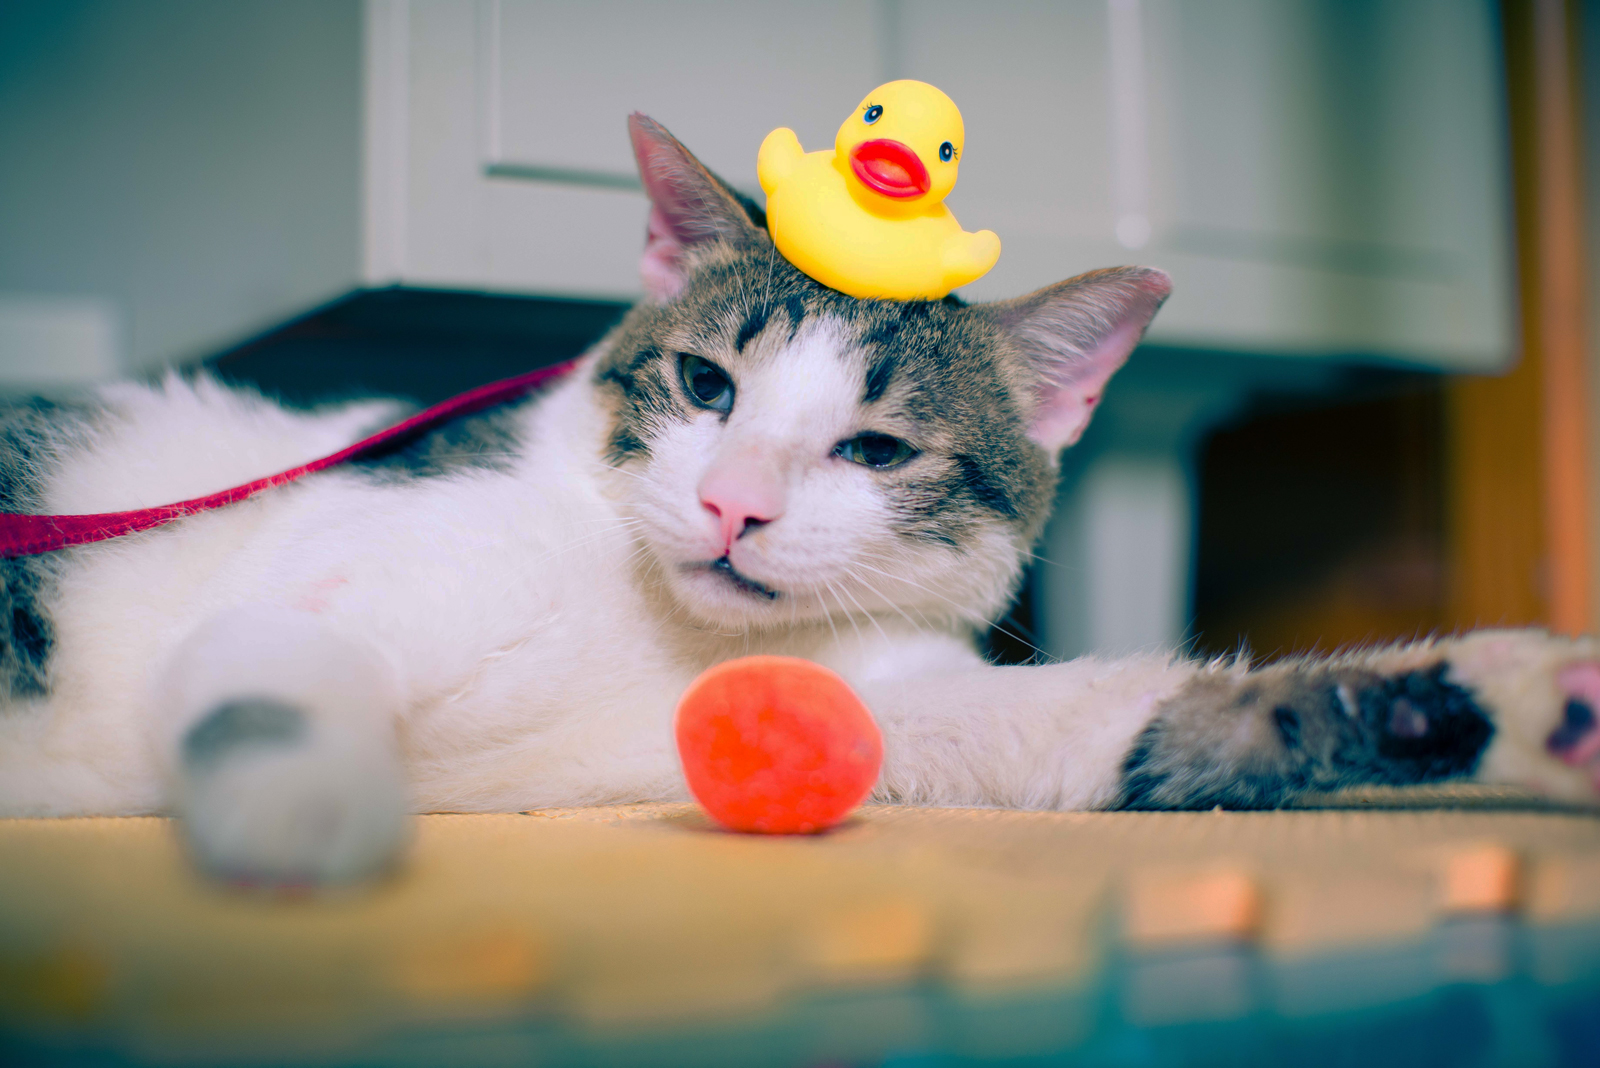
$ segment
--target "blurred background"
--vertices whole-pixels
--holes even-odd
[[[1006,631],[991,638],[1000,659],[1122,651],[1174,643],[1267,656],[1482,624],[1539,622],[1570,632],[1595,626],[1594,354],[1587,258],[1597,239],[1600,130],[1600,3],[1535,0],[876,0],[872,2],[397,0],[3,0],[0,4],[0,392],[67,391],[96,381],[204,363],[300,405],[375,390],[429,400],[580,352],[633,301],[646,209],[629,157],[622,118],[636,108],[657,117],[731,182],[756,194],[755,151],[766,131],[785,124],[821,148],[864,90],[894,76],[928,79],[956,98],[968,123],[968,150],[951,204],[968,228],[997,230],[1006,251],[967,298],[1007,297],[1093,268],[1137,261],[1170,270],[1176,291],[1066,466],[1059,508]]]

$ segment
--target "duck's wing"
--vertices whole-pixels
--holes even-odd
[[[1000,240],[993,231],[986,230],[973,233],[959,231],[951,236],[945,243],[943,251],[944,266],[949,277],[961,279],[951,287],[956,288],[980,277],[988,272],[997,261],[1001,248]]]
[[[794,130],[787,128],[777,128],[767,135],[760,147],[757,164],[758,179],[764,191],[770,195],[774,189],[788,178],[805,152]]]

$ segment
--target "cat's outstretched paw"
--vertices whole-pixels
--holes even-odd
[[[1600,644],[1592,639],[1566,639],[1531,630],[1476,631],[1460,637],[1278,663],[1248,672],[1237,667],[1203,671],[1159,708],[1123,762],[1119,808],[1272,807],[1288,803],[1299,793],[1373,784],[1404,785],[1456,779],[1519,787],[1562,801],[1600,804]]]
[[[1569,639],[1534,630],[1477,632],[1439,643],[1451,666],[1451,674],[1478,693],[1495,721],[1496,732],[1474,776],[1479,781],[1524,787],[1561,800],[1585,803],[1600,802],[1600,644],[1589,638]]]
[[[229,883],[257,888],[295,890],[358,880],[380,872],[396,859],[404,845],[408,823],[398,760],[380,744],[335,722],[318,721],[292,704],[264,698],[225,701],[197,720],[182,739],[179,773],[180,824],[196,863],[209,874]]]
[[[1203,671],[1159,708],[1124,760],[1117,808],[1275,808],[1289,803],[1305,791],[1331,791],[1363,784],[1410,785],[1471,774],[1493,735],[1492,719],[1469,688],[1456,684],[1439,652],[1417,647],[1384,651],[1388,654],[1287,661],[1248,671],[1239,666]]]

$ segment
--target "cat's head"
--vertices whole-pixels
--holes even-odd
[[[982,622],[1001,611],[1013,591],[1025,556],[1043,528],[1054,492],[1059,451],[1080,437],[1112,374],[1122,365],[1171,288],[1166,274],[1143,267],[1089,273],[1012,301],[966,306],[957,301],[907,302],[854,299],[811,280],[778,254],[767,234],[761,210],[717,179],[659,124],[636,114],[629,122],[642,179],[653,204],[641,270],[647,295],[612,335],[596,368],[596,384],[611,417],[606,462],[636,476],[622,480],[642,538],[674,598],[693,618],[718,627],[758,628],[863,612],[901,612],[907,619]]]

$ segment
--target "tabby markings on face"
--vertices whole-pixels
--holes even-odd
[[[817,285],[768,249],[719,250],[673,301],[637,307],[613,336],[596,378],[612,419],[605,460],[643,477],[629,479],[630,507],[645,524],[645,541],[683,606],[707,623],[759,626],[822,616],[896,609],[978,625],[1009,598],[1024,553],[1042,527],[1056,478],[1050,458],[1027,438],[1004,339],[982,315],[956,302],[860,301]],[[749,513],[724,522],[725,505]]]

